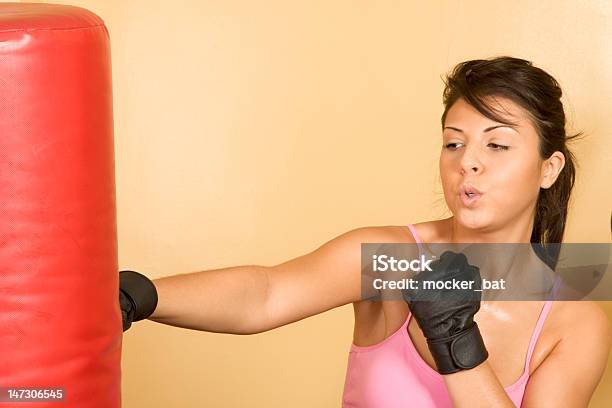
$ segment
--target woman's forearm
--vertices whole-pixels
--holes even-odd
[[[248,265],[169,276],[153,280],[158,293],[158,303],[154,313],[148,319],[161,323],[179,327],[212,332],[238,334],[252,334],[266,330],[266,302],[268,285],[267,268],[263,266]]]
[[[476,408],[480,407],[487,408],[515,408],[515,406],[508,396],[500,382],[487,361],[471,369],[443,376],[445,382],[454,407],[459,408]]]

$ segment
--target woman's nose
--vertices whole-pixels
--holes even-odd
[[[462,174],[470,173],[471,174],[476,174],[481,172],[483,167],[481,162],[478,158],[475,152],[471,149],[466,149],[461,159],[461,164],[460,162],[461,170]]]

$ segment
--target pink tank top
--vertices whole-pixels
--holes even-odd
[[[396,332],[381,342],[371,346],[358,346],[352,343],[349,355],[342,402],[344,408],[400,408],[412,407],[427,408],[431,407],[442,408],[453,406],[442,376],[425,362],[418,353],[407,331],[407,327],[411,318],[410,312],[405,322]],[[504,389],[516,407],[520,407],[529,375],[529,366],[534,348],[552,304],[552,300],[547,300],[541,311],[529,344],[523,373],[516,382]],[[408,224],[422,255],[424,253],[421,242],[413,226]]]

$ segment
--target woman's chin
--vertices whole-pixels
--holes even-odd
[[[491,224],[489,218],[485,214],[479,211],[472,211],[459,208],[457,212],[454,213],[454,217],[458,223],[465,227],[465,228],[477,230],[484,229]]]

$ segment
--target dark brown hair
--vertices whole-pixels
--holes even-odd
[[[460,63],[443,79],[446,86],[443,94],[444,112],[441,119],[443,127],[448,110],[458,99],[462,98],[489,119],[509,125],[515,125],[490,105],[492,101],[487,97],[498,96],[508,98],[526,111],[539,136],[539,154],[542,161],[548,158],[556,151],[560,151],[565,157],[565,164],[554,184],[547,189],[540,189],[537,201],[533,228],[531,238],[532,243],[545,244],[562,242],[565,228],[569,201],[575,178],[575,157],[567,146],[567,142],[583,135],[582,132],[568,136],[565,129],[566,121],[563,105],[561,101],[562,91],[557,81],[545,71],[532,65],[530,61],[507,56],[501,56],[485,60],[471,60]]]

